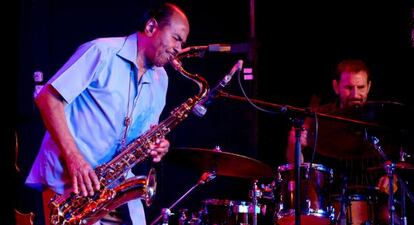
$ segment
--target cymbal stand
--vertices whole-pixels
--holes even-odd
[[[403,225],[407,225],[406,207],[406,196],[408,196],[408,197],[413,204],[414,204],[414,197],[412,193],[409,190],[407,186],[407,184],[404,180],[399,177],[401,176],[397,176],[397,178],[401,187],[401,217],[402,223]]]
[[[407,225],[406,209],[405,205],[406,197],[407,195],[413,204],[414,202],[414,198],[412,194],[409,190],[406,183],[395,171],[396,164],[390,162],[387,157],[382,148],[379,144],[379,140],[376,136],[371,136],[371,141],[374,147],[382,157],[385,163],[385,169],[387,173],[389,180],[389,197],[388,201],[389,221],[389,225],[394,225],[395,221],[395,215],[394,194],[393,185],[394,179],[394,175],[399,183],[401,187],[401,215],[401,221],[399,224]]]
[[[385,165],[389,181],[389,194],[388,203],[389,219],[389,223],[390,225],[394,225],[395,223],[395,213],[394,194],[393,186],[394,178],[395,164],[393,163],[389,163]]]
[[[347,193],[348,187],[348,180],[346,176],[344,176],[343,179],[342,187],[341,188],[341,192],[340,211],[338,216],[335,220],[339,221],[339,225],[347,225],[347,210],[349,206],[350,203],[348,197],[348,191]],[[352,225],[352,222],[351,223]]]
[[[210,181],[216,177],[216,175],[215,171],[211,171],[213,172],[204,172],[197,183],[194,185],[185,193],[168,208],[164,208],[163,207],[162,212],[151,224],[151,225],[155,225],[156,224],[162,219],[162,225],[168,225],[169,217],[171,214],[172,216],[171,210],[189,194],[197,187]]]
[[[405,183],[402,179],[398,179],[399,183],[401,187],[401,222],[403,225],[407,225],[408,220],[407,222],[406,209],[406,196],[405,196],[407,192],[406,188]]]
[[[375,136],[370,136],[371,142],[374,147],[380,155],[385,163],[385,169],[388,176],[389,181],[388,200],[389,223],[389,225],[394,225],[395,221],[395,212],[394,195],[393,184],[395,164],[391,163],[388,159],[388,158],[384,152],[381,145],[379,144],[379,140],[380,139]]]

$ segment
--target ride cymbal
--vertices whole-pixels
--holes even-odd
[[[233,153],[220,151],[220,150],[197,148],[172,148],[165,157],[165,160],[174,162],[186,166],[203,171],[214,171],[217,175],[242,178],[254,179],[267,178],[272,178],[274,175],[272,168],[268,165],[255,159]]]

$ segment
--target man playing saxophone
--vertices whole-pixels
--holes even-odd
[[[99,38],[83,44],[45,85],[35,100],[47,130],[38,154],[26,181],[27,185],[42,190],[46,225],[49,221],[48,203],[53,196],[70,192],[83,196],[92,196],[101,188],[99,179],[94,170],[98,166],[108,162],[115,156],[130,142],[158,123],[159,117],[164,107],[168,83],[167,73],[163,67],[181,51],[189,33],[189,22],[183,10],[171,3],[164,3],[159,7],[149,11],[145,16],[137,32],[125,37]],[[119,218],[113,218],[121,224],[146,224],[144,210],[140,199],[134,199],[117,209],[127,213]],[[169,142],[162,137],[148,146],[154,162],[159,162],[169,149]],[[127,177],[135,176],[129,170]]]

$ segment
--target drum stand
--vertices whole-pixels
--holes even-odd
[[[348,192],[347,194],[348,186],[348,181],[346,176],[344,176],[343,179],[343,181],[341,189],[341,197],[340,206],[340,210],[338,218],[335,219],[338,221],[339,221],[339,225],[347,225],[347,207],[349,207],[350,203],[348,197]],[[352,225],[352,221],[350,221],[351,223]]]
[[[395,172],[396,164],[389,161],[382,148],[379,144],[379,140],[376,136],[371,136],[371,140],[374,147],[378,152],[381,156],[385,162],[384,168],[388,176],[389,181],[388,213],[389,211],[389,225],[395,225],[395,209],[394,190],[393,185],[395,176],[401,187],[401,215],[400,222],[397,224],[407,225],[406,208],[405,201],[407,195],[413,204],[414,202],[414,198],[412,194],[409,190],[405,181]]]
[[[406,196],[408,196],[411,202],[414,203],[414,198],[412,194],[409,190],[405,181],[395,172],[396,164],[388,162],[385,166],[387,173],[389,181],[389,197],[388,202],[389,220],[389,224],[394,225],[395,223],[395,207],[393,183],[394,181],[394,175],[401,187],[401,191],[400,195],[401,199],[400,201],[401,207],[401,215],[400,220],[401,220],[399,224],[405,225],[409,224],[407,223],[406,208]]]
[[[184,194],[177,200],[168,208],[163,208],[161,214],[150,224],[153,225],[154,225],[158,223],[158,221],[162,219],[162,225],[168,225],[169,220],[169,216],[172,215],[171,210],[188,195],[192,191],[197,187],[210,181],[216,177],[216,173],[214,171],[212,172],[204,172],[200,178],[200,180],[194,185]]]
[[[254,180],[253,183],[253,187],[251,191],[250,192],[250,197],[252,200],[253,210],[253,214],[252,225],[257,225],[257,216],[256,209],[259,208],[258,201],[258,197],[259,199],[262,195],[262,194],[261,190],[258,188],[257,184],[258,180]]]

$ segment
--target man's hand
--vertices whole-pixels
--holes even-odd
[[[150,144],[150,154],[153,158],[153,162],[160,162],[163,156],[168,152],[170,144],[169,141],[163,138],[164,139],[159,139],[154,143]]]
[[[388,175],[383,175],[379,180],[377,186],[381,192],[383,192],[387,194],[389,194],[389,180]],[[395,193],[398,189],[397,181],[397,177],[394,175],[393,176],[393,192]]]
[[[91,197],[95,191],[100,189],[99,179],[92,168],[89,163],[85,161],[83,157],[78,153],[74,154],[70,154],[65,158],[68,171],[70,176],[72,180],[72,184],[73,192],[76,194],[80,193],[84,196],[90,195]]]

